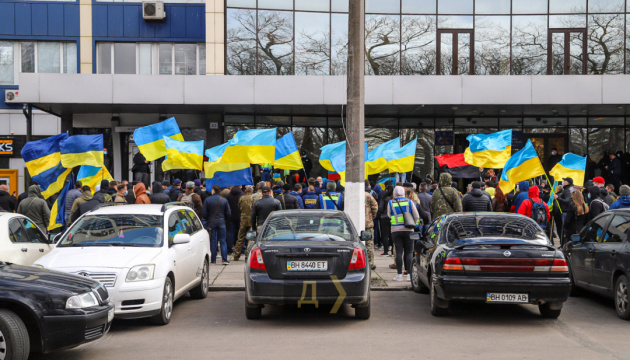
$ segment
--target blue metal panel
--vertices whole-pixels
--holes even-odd
[[[141,19],[139,22],[140,31],[140,35],[139,36],[143,38],[155,38],[156,34],[155,35],[155,30],[156,28],[154,24]]]
[[[203,7],[193,7],[189,6],[185,8],[186,10],[186,37],[190,38],[194,37],[205,38],[205,12]]]
[[[171,16],[170,17],[172,21],[171,32],[171,36],[175,38],[181,38],[186,37],[186,8],[181,6],[171,6],[167,9],[170,10],[167,16]]]
[[[142,18],[141,5],[136,6],[124,6],[124,37],[138,37],[140,33],[140,28],[139,21],[143,21]]]
[[[162,21],[155,21],[147,22],[147,25],[155,28],[155,37],[170,38],[171,36],[171,24],[173,21],[172,16],[172,12],[168,10],[171,8],[165,5],[166,14],[166,18]]]
[[[57,36],[64,35],[64,24],[62,19],[64,19],[64,4],[48,4],[48,35]]]
[[[0,3],[0,34],[7,35],[14,34],[15,30],[15,20],[14,16],[15,12],[14,7],[14,3]]]
[[[32,30],[31,25],[31,4],[25,3],[15,3],[15,18],[19,21],[17,21],[15,30],[17,35],[31,35]]]
[[[32,35],[48,35],[48,14],[47,16],[48,9],[48,5],[45,3],[42,4],[38,3],[32,3]]]
[[[78,4],[64,4],[64,36],[80,36],[80,8]]]
[[[108,5],[107,17],[108,15],[107,24],[108,31],[107,34],[109,36],[124,36],[123,17],[123,5]]]
[[[108,22],[108,5],[102,4],[104,5],[98,4],[93,4],[92,7],[93,36],[107,36]]]

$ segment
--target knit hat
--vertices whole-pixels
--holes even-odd
[[[201,186],[201,181],[198,179],[194,179],[193,182],[195,185],[196,186]]]
[[[620,195],[630,195],[630,186],[626,185],[622,185],[620,188]]]
[[[594,183],[598,183],[605,184],[605,181],[603,177],[599,176],[592,179],[594,180],[592,180]]]
[[[326,184],[326,189],[329,191],[335,191],[336,189],[336,183],[333,181],[331,181]]]

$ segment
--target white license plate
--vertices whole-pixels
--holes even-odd
[[[108,311],[108,323],[112,321],[114,318],[114,308],[113,308]]]
[[[328,261],[288,261],[286,266],[288,271],[326,271],[328,266]]]
[[[486,298],[486,302],[491,303],[529,303],[528,294],[516,293],[492,293],[488,292]]]

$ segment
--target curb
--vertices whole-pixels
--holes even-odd
[[[211,286],[207,289],[211,292],[218,292],[239,291],[245,291],[245,286]],[[412,289],[409,285],[405,287],[371,287],[370,290],[373,291],[408,291]]]

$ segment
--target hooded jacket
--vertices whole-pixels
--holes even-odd
[[[135,204],[151,204],[150,198],[149,197],[146,193],[146,189],[144,183],[140,182],[135,186],[134,191],[136,199]]]
[[[452,179],[451,174],[445,173],[441,173],[439,181],[440,187],[433,192],[431,203],[431,212],[434,220],[435,219],[443,215],[462,211],[462,206],[461,199],[457,190],[451,187]]]
[[[105,202],[105,198],[103,194],[98,191],[91,199],[81,204],[76,211],[72,213],[71,221],[74,222],[82,215],[92,210],[97,206]]]
[[[603,188],[598,188],[599,190],[600,196],[603,201],[608,205],[610,206],[616,200],[613,200],[613,198],[605,187],[601,187]]]
[[[3,210],[11,212],[15,212],[17,207],[17,199],[13,196],[11,196],[8,192],[0,190],[0,209]]]
[[[420,218],[417,208],[418,204],[413,201],[413,200],[405,198],[405,189],[401,186],[395,186],[393,193],[393,199],[389,201],[387,208],[387,213],[388,217],[396,216],[396,213],[400,215],[395,209],[394,204],[399,201],[401,205],[405,202],[409,205],[407,206],[408,210],[406,210],[412,214],[415,223],[417,223]],[[391,232],[412,232],[415,230],[404,226],[404,223],[399,223],[396,225],[391,225]]]
[[[492,211],[492,206],[491,201],[481,189],[473,188],[470,193],[465,196],[462,201],[462,210],[465,212],[475,212]]]
[[[161,185],[162,184],[157,184],[152,187],[153,192],[149,198],[150,199],[150,203],[155,204],[165,204],[169,202],[170,202],[170,197],[167,195],[163,193],[163,189]]]
[[[239,205],[239,200],[242,195],[243,197],[243,192],[241,191],[240,186],[234,186],[231,190],[229,194],[226,199],[227,199],[231,212],[230,221],[236,223],[240,221],[241,217],[241,211]]]
[[[522,202],[529,197],[529,193],[528,192],[530,187],[528,181],[522,181],[518,184],[519,188],[519,192],[515,197],[513,201],[512,206],[510,210],[515,213],[519,213],[519,209]]]
[[[532,200],[537,203],[542,203],[546,209],[547,215],[547,222],[550,218],[550,213],[547,204],[543,202],[540,198],[540,189],[536,186],[534,186],[528,189],[528,198],[522,201],[521,205],[518,210],[518,214],[524,215],[528,217],[532,216],[533,205],[531,201]]]
[[[617,209],[626,208],[630,207],[630,195],[624,195],[619,197],[617,201],[612,204],[609,208],[610,210]]]
[[[41,191],[38,185],[33,185],[29,187],[28,193],[28,197],[19,204],[17,211],[17,213],[21,214],[29,218],[38,226],[43,233],[46,233],[50,218],[50,211],[46,202],[46,201],[41,198]]]
[[[587,189],[590,195],[590,201],[588,201],[590,208],[589,215],[591,219],[606,211],[609,207],[602,198],[600,188],[596,186],[592,186]]]

